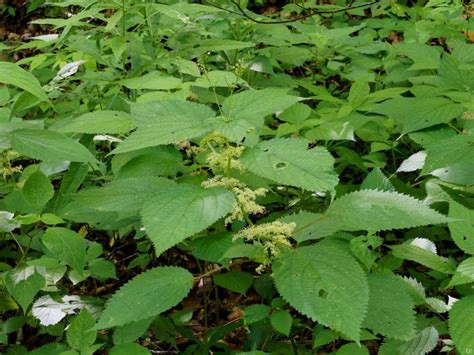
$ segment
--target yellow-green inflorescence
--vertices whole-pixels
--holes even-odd
[[[213,150],[207,157],[207,161],[209,165],[213,171],[227,171],[230,169],[234,169],[240,171],[244,170],[242,163],[238,159],[242,153],[245,147],[240,146],[236,147],[232,146],[228,146],[220,152]]]
[[[206,188],[215,187],[223,187],[232,191],[236,198],[236,202],[229,216],[225,219],[225,223],[229,224],[236,220],[246,220],[249,215],[263,213],[265,209],[263,205],[259,205],[256,201],[257,198],[265,195],[268,189],[261,188],[254,190],[251,189],[237,179],[225,177],[218,175],[202,183],[202,186]]]

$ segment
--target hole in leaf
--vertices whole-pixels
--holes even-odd
[[[327,298],[328,294],[328,292],[322,289],[320,289],[318,294],[319,296],[319,297],[323,298]]]
[[[277,169],[284,169],[288,167],[288,163],[286,162],[279,162],[277,163],[273,166]]]

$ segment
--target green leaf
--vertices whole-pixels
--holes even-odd
[[[231,211],[234,205],[235,201],[234,195],[227,190],[220,188],[214,188],[206,189],[193,185],[183,184],[177,186],[163,189],[157,194],[155,199],[143,207],[142,211],[143,223],[145,227],[147,235],[154,243],[156,254],[159,255],[166,250],[196,233],[200,232],[224,216]]]
[[[427,243],[420,244],[420,242],[424,240],[423,238],[417,238],[406,242],[400,245],[391,246],[392,251],[393,255],[401,259],[414,261],[432,269],[443,273],[450,274],[454,273],[454,266],[450,263],[448,259],[439,256],[432,250],[419,246]]]
[[[32,302],[35,296],[45,285],[45,279],[40,274],[36,272],[34,267],[28,266],[30,267],[23,268],[19,270],[13,270],[8,273],[6,286],[9,293],[22,308],[25,313],[27,309]]]
[[[261,125],[265,116],[281,111],[287,108],[301,100],[301,98],[299,97],[286,94],[287,89],[267,88],[268,89],[256,90],[247,90],[230,96],[223,102],[222,107],[223,116],[234,119],[242,119],[255,124],[256,125]]]
[[[107,303],[105,308],[97,325],[97,329],[103,329],[115,327],[142,320],[155,316],[177,305],[188,293],[193,285],[193,275],[184,269],[177,267],[158,267],[138,275],[118,290]]]
[[[116,274],[115,265],[110,261],[102,259],[95,259],[89,262],[89,269],[91,276],[99,280],[116,279]]]
[[[180,100],[166,100],[162,101],[154,101],[132,105],[132,115],[134,120],[138,126],[137,130],[121,143],[117,147],[111,154],[117,154],[154,146],[180,142],[181,141],[201,136],[210,131],[210,119],[214,117],[214,112],[208,107],[201,104]]]
[[[449,283],[447,287],[452,287],[452,286],[474,282],[474,257],[469,257],[461,262],[458,266],[455,273]]]
[[[217,285],[238,293],[245,295],[247,291],[253,283],[253,278],[251,274],[246,272],[234,271],[228,271],[230,272],[215,275],[213,278],[214,283]]]
[[[364,321],[364,326],[375,332],[394,339],[407,340],[411,338],[415,335],[415,318],[413,309],[414,305],[413,301],[406,289],[406,287],[401,280],[391,275],[375,274],[370,274],[368,279],[370,292],[369,299],[368,313]]]
[[[431,326],[424,329],[420,332],[413,338],[407,341],[403,342],[399,342],[398,350],[401,355],[409,354],[418,355],[422,355],[427,354],[434,350],[437,345],[439,337],[438,332],[435,327]]]
[[[464,297],[456,302],[454,304],[449,313],[449,333],[457,350],[458,350],[460,354],[470,354],[474,348],[474,327],[471,320],[474,319],[474,295]]]
[[[133,342],[145,334],[148,328],[153,321],[154,317],[150,317],[150,318],[134,322],[128,323],[122,326],[114,328],[113,339],[114,344],[118,344],[129,343]]]
[[[288,311],[284,310],[279,310],[271,314],[270,318],[270,322],[273,328],[279,332],[287,336],[287,338],[290,334],[291,328],[293,321],[293,319],[291,315]]]
[[[451,233],[451,236],[456,245],[465,252],[474,255],[474,210],[468,209],[462,205],[450,199],[449,204],[449,217],[457,220],[448,223],[448,226]]]
[[[390,191],[395,192],[395,188],[388,178],[384,175],[380,168],[376,167],[367,175],[360,187],[361,190],[375,190]]]
[[[335,354],[336,355],[368,355],[370,354],[368,350],[364,345],[360,345],[360,346],[355,343],[350,343],[344,345],[339,348]]]
[[[30,93],[38,98],[43,101],[49,101],[49,100],[36,77],[30,73],[26,71],[17,65],[9,62],[0,61],[0,83],[16,86]]]
[[[320,323],[342,333],[349,338],[356,341],[360,339],[360,331],[363,320],[366,314],[369,300],[369,290],[366,276],[362,269],[355,259],[342,248],[331,245],[317,244],[312,246],[302,247],[283,255],[273,263],[273,273],[276,286],[279,292],[291,306],[303,314]]]
[[[447,217],[431,209],[420,201],[412,197],[395,192],[372,190],[362,190],[347,194],[335,200],[329,207],[326,213],[327,216],[335,220],[340,230],[351,231],[366,230],[374,232],[385,230],[408,228],[432,224],[438,224],[450,221]]]
[[[298,213],[285,216],[279,219],[281,221],[287,223],[296,223],[296,228],[293,233],[292,238],[296,240],[299,243],[310,240],[318,239],[332,235],[340,229],[334,220],[323,214],[313,213],[305,211],[302,211]]]
[[[260,143],[252,148],[247,148],[241,156],[241,160],[245,167],[252,172],[258,175],[272,180],[277,183],[300,187],[312,191],[326,191],[333,190],[338,182],[338,179],[333,167],[334,163],[334,158],[328,153],[326,149],[319,147],[308,149],[309,141],[301,139],[290,138],[288,139],[274,139]]]
[[[68,161],[90,163],[96,164],[97,161],[90,151],[85,147],[71,138],[56,132],[44,130],[24,129],[13,131],[11,141],[13,149],[23,155],[36,159],[50,161]]]
[[[49,180],[47,176],[46,176],[38,169],[30,175],[24,184],[22,188],[22,196],[25,201],[34,208],[36,212],[41,212],[43,208],[47,203],[54,195],[54,189]]]
[[[157,194],[164,188],[176,185],[174,181],[159,177],[140,177],[113,181],[101,187],[95,187],[83,190],[72,196],[75,204],[100,211],[111,211],[127,213],[138,211],[148,199],[156,198]]]
[[[204,236],[190,241],[189,246],[192,252],[193,256],[199,259],[211,262],[222,262],[227,251],[231,248],[236,245],[243,245],[242,240],[238,241],[239,240],[233,241],[233,234],[229,233],[220,233],[222,234]]]
[[[267,318],[270,313],[271,309],[269,306],[262,304],[256,304],[249,306],[244,309],[243,316],[245,324],[248,325],[261,321]]]
[[[124,79],[120,83],[124,86],[130,89],[139,90],[145,89],[156,90],[166,90],[177,89],[182,85],[182,81],[178,78],[173,77],[164,75],[157,71],[152,71],[142,76],[138,77]]]
[[[72,133],[103,134],[117,134],[129,132],[134,126],[131,116],[127,112],[104,110],[102,111],[96,111],[84,114],[78,117],[70,119],[60,125],[58,129],[59,132]]]
[[[123,343],[125,344],[120,344],[115,346],[111,349],[110,350],[109,354],[112,355],[150,355],[151,353],[148,349],[136,343]]]
[[[426,98],[422,97],[410,98],[403,97],[388,100],[376,106],[372,111],[386,115],[394,119],[402,127],[402,133],[409,133],[440,124],[449,122],[453,119],[461,114],[464,110],[463,106],[443,97],[430,97]]]
[[[86,261],[86,244],[84,238],[74,231],[65,228],[55,227],[50,227],[42,237],[42,241],[46,248],[59,260],[70,266],[79,273],[84,269]]]
[[[87,309],[83,308],[79,314],[74,317],[67,329],[66,336],[67,341],[70,347],[79,351],[85,351],[89,346],[93,345],[96,339],[97,335],[96,331],[92,329],[95,325],[95,321],[93,317]]]

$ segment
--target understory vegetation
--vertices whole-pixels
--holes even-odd
[[[21,10],[5,1],[0,14],[10,25],[28,14],[36,32],[0,41],[0,313],[0,351],[6,354],[64,355],[83,354],[297,354],[380,355],[469,354],[474,352],[474,26],[471,5],[460,0],[411,0],[277,2],[217,0],[199,2],[120,0],[71,0],[63,1],[28,1]]]

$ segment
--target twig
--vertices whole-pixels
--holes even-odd
[[[319,14],[332,14],[349,11],[355,9],[361,8],[369,6],[376,4],[379,1],[377,0],[367,3],[354,6],[346,7],[340,9],[332,10],[313,10],[298,6],[310,12],[296,19],[286,20],[269,21],[259,20],[251,16],[247,13],[245,11],[238,2],[233,0],[228,0],[237,7],[238,11],[227,9],[213,3],[205,2],[204,4],[217,8],[224,11],[242,16],[255,23],[262,24],[283,24],[296,22]]]

